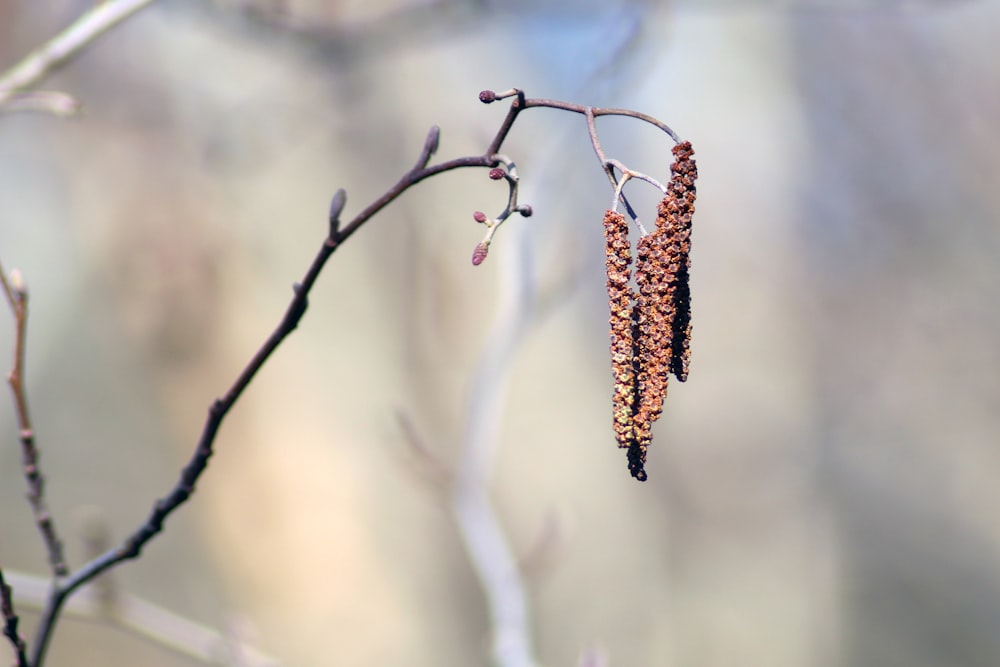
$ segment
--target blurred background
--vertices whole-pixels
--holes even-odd
[[[471,212],[500,213],[507,193],[480,169],[443,175],[408,193],[338,250],[312,294],[309,313],[226,420],[198,490],[142,555],[109,575],[116,589],[248,642],[285,665],[490,665],[491,617],[452,514],[449,478],[469,437],[483,356],[497,353],[505,372],[487,374],[497,450],[488,489],[525,576],[532,646],[540,665],[574,665],[592,649],[617,666],[991,666],[1000,663],[1000,276],[1000,73],[995,56],[1000,4],[983,0],[698,2],[404,0],[259,2],[163,0],[118,27],[40,87],[70,92],[85,104],[73,120],[24,113],[0,115],[0,260],[23,273],[31,295],[27,382],[50,506],[74,568],[86,561],[101,538],[115,544],[137,527],[192,453],[210,401],[222,393],[276,322],[325,234],[329,197],[343,186],[352,217],[410,168],[432,123],[442,126],[440,159],[482,153],[503,117],[507,103],[482,106],[478,91],[519,86],[531,96],[638,109],[664,120],[694,145],[701,174],[693,240],[693,356],[689,382],[672,386],[649,453],[647,484],[633,482],[612,436],[601,218],[612,197],[579,116],[541,109],[521,115],[504,149],[517,163],[533,218],[509,220],[480,268],[468,261],[482,234]],[[0,562],[6,572],[45,579],[47,562],[26,502],[13,410],[5,397],[0,420]],[[55,636],[48,664],[193,664],[134,634],[69,616]],[[12,65],[92,5],[80,0],[0,0],[0,70]],[[599,121],[607,154],[666,180],[671,143],[654,129],[626,118]],[[630,193],[651,221],[656,194],[637,183]],[[30,586],[14,586],[28,631],[34,622]],[[525,325],[507,336],[494,318],[517,308]],[[0,316],[0,350],[12,348],[13,318]]]

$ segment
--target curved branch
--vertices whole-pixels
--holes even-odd
[[[125,560],[137,558],[146,544],[161,531],[168,516],[190,498],[214,451],[214,443],[224,419],[254,377],[288,335],[295,330],[308,307],[308,295],[329,258],[360,227],[413,186],[429,178],[448,171],[468,167],[495,168],[503,164],[506,171],[498,175],[506,179],[510,187],[506,215],[515,211],[530,216],[530,207],[516,205],[517,177],[513,163],[502,155],[500,150],[520,112],[530,107],[547,107],[585,114],[600,158],[602,154],[592,122],[599,115],[622,115],[648,122],[662,129],[676,141],[676,135],[663,123],[645,114],[629,110],[595,108],[550,100],[529,100],[517,88],[498,94],[484,90],[479,99],[487,103],[508,97],[514,98],[495,136],[482,154],[428,164],[438,148],[440,129],[432,126],[415,163],[396,183],[341,228],[340,217],[346,202],[344,190],[338,190],[331,200],[328,231],[301,282],[293,285],[293,295],[279,323],[256,351],[225,394],[211,404],[197,446],[174,487],[156,503],[144,523],[118,547],[98,556],[72,575],[54,581],[36,635],[30,666],[41,667],[57,620],[68,597],[81,586]],[[490,510],[483,485],[486,472],[482,462],[489,460],[490,438],[481,431],[483,420],[470,418],[468,439],[482,443],[469,449],[463,468],[465,482],[456,487],[456,504],[460,522],[474,520]],[[503,603],[493,609],[497,627],[497,655],[523,656],[505,664],[529,664],[530,649],[520,628],[527,627],[527,610],[521,593],[510,607]],[[60,43],[63,51],[36,57],[35,70],[23,66],[19,81],[30,82],[64,61],[88,41],[79,36],[74,40],[67,37]],[[512,343],[523,326],[523,308],[515,308],[515,315],[499,319],[497,328],[507,333],[482,361],[484,368],[505,356],[500,352]],[[512,561],[508,551],[497,568],[489,568],[490,577],[484,577],[484,587],[495,576],[494,584],[511,586]],[[147,0],[108,2],[93,11],[119,11],[119,21],[153,1]],[[470,550],[498,548],[495,533],[477,547],[470,538]],[[611,169],[615,162],[604,159],[602,165],[617,188],[618,184]],[[0,106],[9,90],[0,87]],[[103,30],[114,24],[106,17]],[[492,555],[503,556],[504,548]],[[473,401],[481,407],[489,402]],[[502,531],[498,538],[503,546]]]
[[[329,231],[301,282],[293,285],[293,295],[280,322],[249,361],[226,393],[212,403],[196,448],[172,490],[163,498],[157,501],[145,522],[118,547],[95,558],[65,580],[55,581],[37,631],[31,661],[32,667],[41,667],[53,630],[66,599],[78,588],[121,562],[138,557],[146,544],[161,531],[168,516],[190,498],[213,453],[213,445],[223,420],[259,370],[283,341],[297,326],[308,307],[308,294],[326,263],[340,245],[370,219],[411,187],[437,174],[464,167],[491,167],[497,164],[496,151],[490,150],[481,155],[458,158],[428,166],[427,163],[437,147],[439,130],[432,128],[414,166],[402,176],[398,182],[351,220],[342,230],[339,226],[339,217],[347,198],[341,190],[334,195],[331,207]],[[507,133],[508,125],[503,126],[490,148]],[[511,113],[507,119],[512,119],[517,113]]]
[[[525,99],[525,108],[536,107],[544,107],[558,109],[586,115],[590,111],[595,117],[606,116],[624,116],[634,118],[654,126],[667,134],[676,143],[680,143],[680,138],[669,126],[654,117],[644,113],[628,109],[616,108],[592,107],[555,100],[545,99]]]

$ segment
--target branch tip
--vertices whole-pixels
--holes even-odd
[[[429,129],[425,142],[425,150],[429,157],[433,155],[437,152],[439,146],[440,132],[440,127],[436,125]]]
[[[24,301],[27,296],[27,289],[21,271],[15,267],[11,272],[10,277],[11,285],[14,295],[18,301]]]
[[[336,191],[331,201],[329,215],[329,221],[330,227],[329,238],[335,239],[339,229],[339,217],[346,203],[346,194],[345,190],[341,188]]]

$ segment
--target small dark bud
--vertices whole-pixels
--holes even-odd
[[[505,173],[503,169],[498,167],[493,167],[489,172],[489,178],[492,180],[499,180],[504,178]]]
[[[520,205],[517,209],[520,214],[524,217],[529,217],[533,214],[533,210],[530,205],[524,204],[525,205]]]
[[[497,99],[495,91],[489,90],[484,90],[479,93],[479,98],[482,103],[488,104],[493,102]]]
[[[479,223],[487,223],[487,216],[481,211],[474,211],[473,216],[474,220]]]

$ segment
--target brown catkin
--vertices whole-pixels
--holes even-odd
[[[636,379],[634,365],[633,334],[631,318],[633,295],[629,282],[630,278],[631,251],[628,236],[628,223],[623,215],[609,210],[605,213],[604,222],[606,245],[607,288],[610,308],[611,361],[615,384],[613,399],[613,427],[619,447],[628,448],[634,439],[634,418],[637,395]]]
[[[690,142],[675,145],[668,192],[659,205],[656,230],[638,240],[635,267],[635,291],[630,286],[631,250],[628,239],[628,223],[623,215],[609,210],[605,214],[607,286],[610,306],[611,358],[615,384],[613,400],[614,428],[619,447],[626,448],[629,470],[636,479],[644,482],[647,477],[644,467],[648,448],[652,439],[652,424],[661,416],[670,373],[683,382],[687,378],[690,354],[689,342],[691,330],[689,275],[691,223],[696,195],[695,182],[697,171]]]
[[[640,239],[638,243],[636,265],[636,281],[638,292],[633,311],[635,362],[638,390],[638,401],[633,427],[635,439],[629,454],[629,466],[633,475],[644,474],[643,468],[647,450],[652,438],[652,424],[660,416],[666,394],[670,354],[670,301],[667,294],[663,260],[664,247],[662,234],[655,232]]]
[[[671,249],[671,290],[674,316],[671,325],[671,340],[670,371],[681,383],[687,379],[690,360],[691,315],[689,278],[690,262],[690,240],[696,192],[697,167],[693,157],[693,151],[690,142],[682,142],[673,148],[675,160],[671,167],[672,176],[667,196],[660,205],[660,218],[664,220]]]

